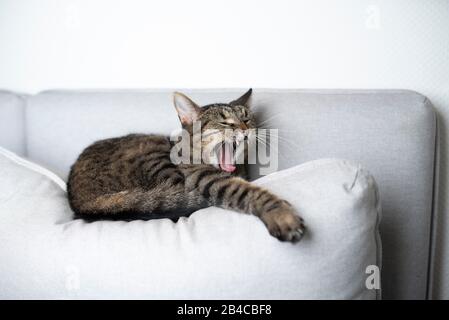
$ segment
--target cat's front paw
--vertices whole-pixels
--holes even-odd
[[[275,237],[281,241],[288,241],[294,243],[300,241],[303,236],[305,232],[305,227],[304,222],[302,218],[296,214],[292,207],[288,205],[283,205],[283,206],[269,211],[262,214],[261,217],[262,220],[267,227],[270,234]]]

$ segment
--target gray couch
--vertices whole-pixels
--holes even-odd
[[[383,299],[423,299],[430,298],[432,283],[432,232],[435,207],[435,178],[437,170],[436,115],[429,100],[416,92],[397,90],[273,90],[257,89],[253,95],[253,104],[258,116],[266,128],[279,128],[281,137],[279,162],[281,170],[306,161],[326,157],[339,157],[359,162],[374,175],[380,187],[383,211],[381,234],[383,245],[383,258],[382,281]],[[110,91],[48,91],[29,96],[0,91],[0,145],[48,168],[65,178],[71,164],[83,148],[94,140],[134,132],[168,133],[179,126],[170,99],[170,90],[114,90]],[[202,104],[220,101],[227,101],[239,95],[243,90],[218,90],[184,90],[195,100]]]

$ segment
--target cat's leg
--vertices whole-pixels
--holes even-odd
[[[98,195],[90,200],[78,204],[74,202],[72,207],[76,213],[76,217],[88,220],[105,219],[121,220],[170,218],[175,219],[181,216],[187,216],[193,212],[205,206],[200,200],[186,195],[183,186],[177,186],[161,184],[149,190],[137,189],[123,191],[114,193]]]
[[[282,241],[287,241],[296,242],[301,239],[305,231],[305,227],[302,219],[295,211],[289,202],[278,197],[267,190],[236,177],[218,176],[205,179],[199,183],[198,188],[203,197],[208,198],[213,205],[229,209],[252,214],[260,218],[267,227],[270,234]]]

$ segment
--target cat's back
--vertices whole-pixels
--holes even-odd
[[[101,140],[96,142],[84,149],[72,167],[69,174],[68,185],[69,193],[84,193],[88,194],[116,192],[130,188],[139,187],[140,179],[138,179],[139,172],[142,168],[150,159],[157,158],[170,158],[171,144],[169,137],[158,135],[132,134],[126,136]]]

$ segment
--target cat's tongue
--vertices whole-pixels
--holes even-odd
[[[233,163],[233,149],[231,144],[225,143],[224,144],[221,149],[220,156],[220,168],[225,171],[228,172],[233,172],[236,168],[236,167]]]

